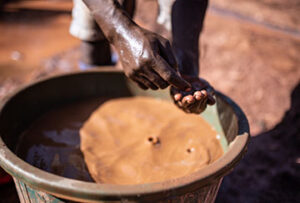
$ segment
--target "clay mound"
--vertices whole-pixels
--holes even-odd
[[[110,100],[97,109],[85,123],[80,131],[81,143],[81,147],[88,170],[95,181],[99,183],[122,184],[139,184],[144,183],[157,182],[179,177],[192,173],[213,162],[223,154],[222,148],[216,137],[217,133],[201,117],[184,113],[172,104],[164,101],[143,97],[136,97]]]

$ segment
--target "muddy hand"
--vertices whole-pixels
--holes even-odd
[[[183,90],[191,86],[178,74],[176,61],[171,48],[170,44],[168,40],[159,35],[139,27],[136,27],[128,32],[121,38],[115,44],[116,48],[118,51],[125,74],[142,88],[147,89],[149,88],[154,90],[159,89],[163,89],[171,85],[172,85],[179,89]]]
[[[100,27],[105,37],[116,49],[119,55],[125,74],[142,88],[146,89],[150,88],[155,90],[158,89],[163,89],[170,85],[172,85],[179,89],[185,89],[191,85],[182,78],[177,71],[177,64],[169,42],[161,36],[145,29],[136,24],[118,2],[117,0],[83,0],[91,12],[92,16]]]
[[[170,92],[173,99],[176,105],[183,110],[188,113],[194,113],[198,114],[202,112],[206,109],[207,104],[212,105],[216,102],[213,96],[214,94],[214,90],[206,80],[196,77],[187,76],[183,76],[184,79],[191,83],[192,87],[192,88],[188,89],[185,91],[180,90],[177,88],[172,86]]]

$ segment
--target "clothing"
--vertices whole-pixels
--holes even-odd
[[[169,31],[171,31],[171,16],[172,6],[175,0],[158,0],[159,9],[159,13],[157,19],[157,23],[161,24],[162,25]]]
[[[103,39],[105,39],[105,37],[93,18],[89,10],[82,0],[73,0],[72,19],[72,21],[69,30],[70,34],[79,39],[85,41],[91,41],[89,42],[99,41]]]
[[[93,18],[89,10],[82,0],[73,0],[72,20],[69,31],[71,35],[84,41],[91,41],[89,42],[99,41],[105,39],[105,37],[103,33]],[[158,23],[163,25],[166,29],[170,31],[171,29],[171,7],[175,0],[158,0],[159,10],[159,14],[157,20]]]

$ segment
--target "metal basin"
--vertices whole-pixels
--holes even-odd
[[[18,142],[20,134],[37,118],[51,108],[61,104],[92,97],[119,97],[141,95],[169,99],[168,91],[143,91],[129,81],[121,71],[103,70],[80,72],[52,77],[33,83],[6,97],[0,104],[0,161],[1,167],[13,176],[21,202],[68,202],[72,201],[87,202],[102,202],[109,201],[134,202],[214,202],[216,196],[223,177],[231,171],[245,153],[249,137],[249,128],[247,119],[241,109],[228,97],[218,92],[216,93],[217,105],[203,114],[204,118],[213,125],[219,132],[224,134],[224,138],[228,145],[223,156],[215,162],[193,174],[180,178],[163,182],[137,185],[121,185],[99,184],[71,179],[49,173],[33,166],[18,157],[15,153],[15,148]]]

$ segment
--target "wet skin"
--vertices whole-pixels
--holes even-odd
[[[118,53],[126,75],[135,82],[143,89],[163,89],[171,85],[171,94],[175,104],[186,112],[193,113],[200,113],[205,109],[207,104],[212,104],[215,102],[213,96],[213,90],[208,83],[199,78],[199,52],[198,47],[199,43],[198,39],[201,31],[207,5],[207,0],[176,0],[172,8],[172,32],[173,38],[172,47],[168,40],[157,34],[142,28],[135,23],[128,14],[116,0],[83,0],[92,13],[95,20],[108,40],[116,49]]]

